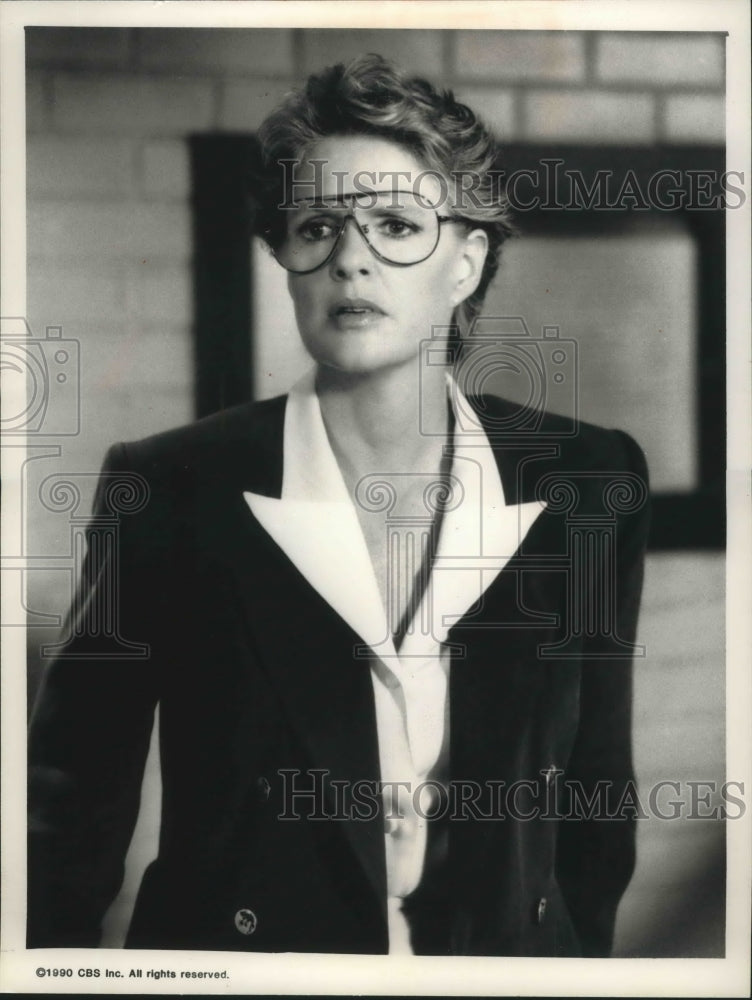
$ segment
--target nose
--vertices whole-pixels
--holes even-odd
[[[365,275],[371,271],[373,257],[364,236],[359,229],[353,217],[345,221],[344,230],[341,235],[330,264],[332,275],[340,280],[348,278],[355,274]]]

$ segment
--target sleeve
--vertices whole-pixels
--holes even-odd
[[[580,696],[580,721],[565,780],[568,787],[567,818],[560,822],[557,853],[557,877],[585,957],[607,957],[611,952],[617,906],[631,878],[635,861],[635,789],[632,759],[632,654],[617,647],[612,655],[599,659],[588,655],[588,644],[585,640],[582,664]],[[644,456],[638,445],[626,434],[614,431],[617,446],[614,453],[622,456],[614,475],[626,471],[636,484],[642,483],[642,501],[618,517],[614,557],[616,638],[631,645],[636,635],[649,521],[648,474]],[[571,789],[576,786],[582,797],[574,810]],[[582,803],[595,803],[591,816]]]
[[[91,947],[99,945],[102,918],[123,881],[125,858],[138,813],[142,780],[159,686],[150,643],[151,596],[154,591],[154,568],[138,543],[140,514],[120,515],[115,544],[102,544],[95,527],[106,513],[109,490],[134,479],[128,469],[125,445],[116,445],[108,452],[98,484],[92,519],[87,530],[87,548],[78,588],[65,628],[67,639],[43,678],[30,722],[28,780],[27,947]],[[102,644],[102,615],[114,614],[124,637],[141,642],[141,652],[111,650]]]

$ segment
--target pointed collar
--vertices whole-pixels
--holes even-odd
[[[465,420],[455,419],[450,477],[452,496],[446,505],[429,585],[397,655],[387,621],[381,596],[358,517],[328,439],[311,370],[290,391],[285,412],[282,495],[277,499],[245,491],[244,496],[254,516],[309,582],[393,674],[398,676],[411,659],[435,656],[450,627],[475,604],[515,552],[544,506],[538,502],[506,505],[497,461],[480,424],[468,431]],[[469,404],[455,383],[451,382],[449,396],[456,414],[471,412]]]

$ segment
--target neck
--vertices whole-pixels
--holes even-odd
[[[433,472],[439,468],[443,448],[447,441],[449,407],[446,388],[445,369],[441,367],[424,368],[423,377],[419,382],[418,366],[407,366],[365,375],[344,373],[321,366],[317,373],[316,386],[324,422],[333,450],[343,470],[358,476],[378,470],[394,472],[424,471]],[[420,428],[432,428],[428,434]],[[440,427],[445,433],[435,433]]]

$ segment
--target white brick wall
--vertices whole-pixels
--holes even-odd
[[[177,135],[208,129],[214,120],[215,90],[212,81],[193,78],[184,79],[125,75],[97,75],[89,74],[59,74],[54,78],[53,101],[53,125],[59,131],[95,132],[102,134],[128,134]]]
[[[45,134],[29,136],[27,144],[27,190],[31,196],[49,196],[94,199],[101,195],[132,195],[134,191],[134,166],[135,148],[130,140],[119,137],[76,137]]]
[[[459,86],[455,91],[457,98],[471,107],[498,136],[502,141],[518,138],[518,134],[516,114],[516,95],[511,89],[491,86]]]
[[[379,53],[416,73],[436,77],[444,73],[444,58],[445,32],[429,30],[389,31],[363,30],[319,29],[302,31],[302,74],[318,71],[330,64],[346,61],[359,54],[371,52]]]
[[[153,29],[137,32],[137,64],[149,70],[168,71],[190,75],[208,73],[223,75],[265,75],[288,77],[294,72],[292,33],[284,29],[262,29],[242,31],[219,29]]]
[[[545,91],[529,91],[523,98],[525,138],[538,141],[549,140],[596,142],[649,142],[655,139],[655,114],[653,97],[646,93],[631,93],[623,94],[590,90],[575,91],[567,90],[549,90]]]
[[[724,77],[724,42],[721,36],[658,35],[635,33],[608,34],[597,39],[596,71],[598,79],[608,82],[634,82],[642,86],[652,83],[662,86],[683,85],[708,85],[722,87]]]
[[[562,32],[521,32],[516,35],[501,31],[462,32],[456,38],[455,73],[462,77],[514,82],[543,81],[584,82],[586,73],[585,54],[585,37],[582,33]]]
[[[83,65],[91,67],[124,67],[129,63],[133,38],[133,32],[116,28],[87,28],[59,27],[52,29],[32,27],[26,29],[27,65],[51,67],[71,66],[78,68]]]
[[[187,145],[181,137],[173,139],[157,139],[145,142],[140,151],[139,172],[139,189],[147,199],[184,202],[188,197],[190,192],[190,165]]]
[[[26,125],[27,131],[40,131],[47,127],[48,121],[48,110],[45,89],[46,78],[43,73],[28,69],[26,77]]]
[[[156,326],[163,325],[175,326],[183,330],[189,328],[192,317],[192,300],[190,276],[185,267],[170,263],[165,263],[154,266],[144,265],[134,267],[133,271],[137,293],[134,312],[137,319],[151,323]]]
[[[86,261],[142,259],[150,263],[166,258],[187,261],[190,253],[190,221],[187,205],[103,202],[33,201],[28,209],[28,240],[30,256],[47,258],[59,261]]]
[[[224,82],[220,99],[219,125],[222,129],[243,131],[256,130],[263,120],[281,101],[292,85],[291,81],[269,79],[249,80],[229,80]]]
[[[50,322],[53,314],[69,333],[68,327],[80,320],[101,320],[105,317],[112,319],[122,315],[127,303],[126,277],[121,269],[96,267],[83,269],[73,266],[50,268],[41,261],[35,260],[29,270],[28,295],[32,303],[48,302],[50,309]]]
[[[700,142],[707,141],[723,143],[725,139],[725,103],[722,96],[692,92],[685,94],[673,94],[665,99],[663,134],[667,140],[679,142]]]

